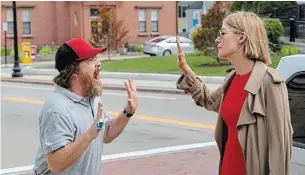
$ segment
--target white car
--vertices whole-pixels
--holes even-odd
[[[298,54],[294,55],[283,57],[280,61],[277,68],[276,68],[284,79],[288,90],[289,102],[291,118],[291,122],[294,130],[293,137],[292,159],[291,164],[291,175],[305,175],[305,54]]]
[[[155,38],[154,38],[146,42],[144,42],[144,53],[153,56],[165,56],[175,54],[177,54],[177,49],[176,36],[160,36]],[[184,37],[180,37],[180,41],[182,49],[184,53],[194,53],[194,46],[193,41]]]

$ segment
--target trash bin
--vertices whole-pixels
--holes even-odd
[[[19,48],[20,46],[20,62],[24,64],[32,63],[32,54],[31,43],[29,42],[21,42]]]
[[[292,126],[294,131],[293,138],[294,146],[305,149],[305,92],[305,54],[296,54],[298,55],[293,55],[282,58],[278,65],[277,69],[281,75],[284,79],[287,87],[288,93],[290,111],[291,119]]]

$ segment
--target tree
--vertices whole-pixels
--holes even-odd
[[[119,47],[124,47],[123,45],[126,43],[129,38],[128,34],[129,30],[124,26],[124,20],[122,19],[118,19],[113,10],[113,9],[107,7],[103,7],[99,9],[99,16],[100,20],[97,20],[95,25],[96,25],[93,31],[92,30],[92,35],[91,44],[95,47],[107,47],[109,61],[110,59],[110,54],[111,50],[116,50],[116,52]]]
[[[194,31],[192,35],[192,39],[196,48],[202,50],[207,55],[214,56],[219,64],[220,61],[219,59],[216,55],[215,50],[215,40],[218,36],[220,30],[222,26],[222,22],[225,17],[229,14],[230,10],[230,4],[231,3],[227,2],[216,1],[206,14],[201,15],[201,27]]]
[[[233,12],[238,11],[250,11],[256,13],[261,13],[265,11],[270,11],[275,9],[273,8],[277,8],[279,10],[284,10],[282,9],[288,8],[297,7],[297,2],[295,1],[235,1],[232,3],[232,7],[231,9]]]

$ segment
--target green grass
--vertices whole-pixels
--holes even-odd
[[[158,73],[175,74],[179,74],[181,73],[177,66],[177,58],[176,54],[171,56],[164,56],[146,57],[142,58],[132,59],[113,61],[102,61],[102,71],[115,72],[124,72],[147,73]],[[231,68],[231,65],[220,66],[208,67],[200,67],[200,65],[205,64],[215,65],[217,59],[207,56],[197,56],[193,54],[187,54],[186,57],[188,63],[192,69],[197,75],[214,76],[225,76],[228,69]],[[271,54],[272,63],[268,66],[276,68],[282,56],[278,54]],[[54,69],[54,66],[43,67],[48,68]],[[228,63],[227,61],[221,60],[221,63]]]
[[[112,72],[126,72],[149,73],[159,73],[176,74],[180,74],[180,71],[177,66],[177,55],[172,55],[170,56],[163,56],[147,57],[135,59],[126,60],[112,61],[106,61],[102,62],[102,70]],[[187,61],[190,66],[194,72],[198,75],[213,76],[222,76],[226,75],[226,70],[232,67],[230,65],[221,66],[213,67],[200,67],[201,64],[216,64],[216,59],[206,56],[197,56],[193,54],[186,55]],[[277,66],[281,57],[280,55],[272,55],[272,63],[270,66],[274,68]],[[224,62],[226,61],[221,61]]]

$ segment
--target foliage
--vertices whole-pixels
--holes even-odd
[[[92,32],[92,36],[91,43],[94,47],[107,47],[109,59],[110,59],[110,53],[112,49],[116,50],[120,47],[123,47],[129,38],[128,33],[130,32],[129,31],[124,24],[124,20],[122,19],[118,19],[115,14],[113,9],[103,7],[99,9],[99,16],[100,20],[96,21],[95,22],[96,27],[95,28]]]
[[[142,45],[137,45],[136,47],[136,51],[139,52],[143,52],[144,50],[144,46]]]
[[[216,55],[215,44],[215,39],[218,37],[219,31],[221,28],[223,19],[229,14],[230,4],[231,3],[226,2],[216,1],[206,14],[201,15],[201,27],[197,29],[193,32],[191,37],[194,43],[195,48],[201,50],[207,55],[214,56],[212,57],[216,58],[218,63],[219,63],[219,59]]]
[[[56,51],[58,47],[56,46],[38,46],[37,51],[38,54],[47,55],[52,53]]]
[[[195,52],[194,55],[197,56],[204,56],[204,52],[202,50],[196,49],[195,48]]]
[[[288,45],[284,45],[286,46],[282,46],[280,51],[280,55],[283,56],[287,56],[296,54],[300,53],[300,50],[294,46]]]
[[[287,8],[292,8],[297,6],[297,2],[295,1],[234,1],[232,4],[232,8],[230,9],[234,12],[237,11],[250,11],[256,13],[261,13],[265,11],[270,11],[275,9],[273,8],[278,8],[276,9],[281,10]]]
[[[270,43],[270,48],[274,51],[278,51],[280,48],[279,37],[284,35],[284,32],[285,30],[280,20],[278,19],[272,18],[267,18],[263,19],[263,20],[266,27],[268,39]]]
[[[144,46],[142,45],[129,45],[128,42],[125,46],[126,49],[127,47],[127,51],[130,52],[143,52],[144,48]]]
[[[7,54],[8,56],[13,55],[13,49],[11,48],[6,48],[7,50]],[[1,56],[5,56],[5,48],[1,48]]]

